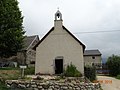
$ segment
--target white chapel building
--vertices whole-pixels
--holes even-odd
[[[60,11],[58,10],[55,14],[54,27],[52,27],[49,31],[38,43],[34,48],[36,51],[36,56],[35,69],[35,73],[48,74],[59,74],[63,73],[64,69],[66,69],[66,66],[71,63],[76,66],[79,71],[83,74],[84,74],[84,59],[83,54],[85,49],[85,45],[80,41],[67,29],[63,25],[62,15]]]

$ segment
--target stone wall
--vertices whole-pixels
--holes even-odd
[[[61,80],[63,79],[59,80],[34,80],[30,81],[16,80],[8,80],[6,81],[6,85],[10,88],[14,88],[16,90],[15,88],[21,88],[21,89],[25,88],[29,90],[102,90],[100,89],[101,87],[99,83],[89,83],[81,82],[81,81],[77,79],[76,80],[70,79]]]

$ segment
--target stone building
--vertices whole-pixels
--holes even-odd
[[[101,55],[102,55],[100,51],[98,50],[85,50],[84,55],[84,64],[86,65],[93,66],[93,65],[97,67],[97,68],[101,67],[102,63],[102,59]]]
[[[24,39],[24,48],[20,51],[17,53],[17,57],[19,65],[20,64],[27,64],[28,66],[36,64],[35,63],[35,61],[36,51],[32,49],[39,41],[39,39],[38,35],[33,35],[35,36],[26,36]]]

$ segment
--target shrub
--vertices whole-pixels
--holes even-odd
[[[25,75],[34,75],[35,73],[35,67],[29,67],[25,69]]]
[[[118,76],[115,78],[120,79],[120,75],[116,75]]]
[[[97,80],[96,79],[96,71],[95,67],[91,66],[86,66],[84,67],[84,71],[85,77],[86,77],[91,81]]]
[[[71,77],[81,77],[82,75],[76,68],[74,64],[73,66],[72,62],[70,65],[68,65],[64,73],[66,75],[64,76]]]
[[[8,90],[7,86],[5,85],[6,84],[0,81],[0,90]],[[9,88],[9,90],[10,90],[10,89]]]

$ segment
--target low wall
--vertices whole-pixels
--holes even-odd
[[[10,88],[15,88],[13,89],[18,88],[25,88],[29,90],[102,90],[100,89],[101,87],[99,83],[86,83],[79,81],[81,80],[75,79],[77,80],[73,79],[75,80],[71,79],[67,79],[65,80],[37,80],[29,81],[15,80],[6,80],[6,85]]]

